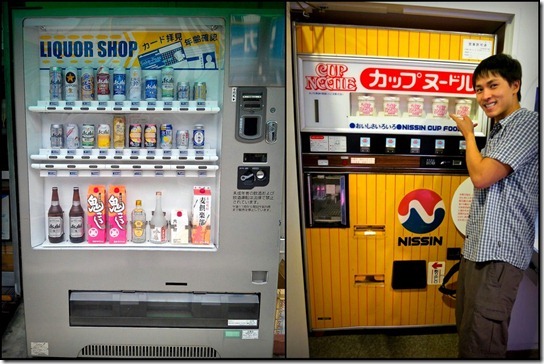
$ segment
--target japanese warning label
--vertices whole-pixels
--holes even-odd
[[[265,212],[270,212],[271,208],[271,205],[274,200],[274,191],[234,191],[233,195],[233,199],[232,212],[250,212],[254,213]]]

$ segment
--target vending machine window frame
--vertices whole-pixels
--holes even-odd
[[[348,175],[341,173],[308,172],[304,174],[305,182],[305,195],[306,227],[313,228],[325,227],[329,228],[333,227],[344,228],[349,228],[349,212],[348,199],[349,195],[348,184]],[[340,216],[338,221],[338,219],[327,221],[324,219],[316,219],[313,209],[314,205],[312,193],[313,190],[312,185],[312,177],[317,177],[325,179],[339,178],[340,191],[338,192],[339,198],[339,208]]]

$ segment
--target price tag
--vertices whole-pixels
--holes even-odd
[[[108,103],[107,101],[99,101],[98,104],[99,107],[103,108],[107,107]]]
[[[115,156],[123,156],[124,152],[124,150],[120,149],[116,149],[115,152]]]
[[[133,176],[139,177],[143,176],[143,175],[142,171],[134,171],[133,174]]]
[[[92,149],[84,149],[83,151],[83,155],[88,156],[92,155]]]
[[[207,177],[207,171],[198,171],[198,177]]]
[[[76,155],[76,150],[74,149],[68,149],[67,151],[67,155],[73,156]]]
[[[100,149],[99,151],[99,155],[102,156],[107,156],[108,152],[108,150],[106,149]]]
[[[195,150],[195,155],[198,156],[204,156],[205,154],[204,150]]]
[[[132,101],[131,103],[131,107],[140,107],[140,101]]]
[[[78,174],[79,174],[77,170],[70,170],[69,172],[69,176],[78,176]]]
[[[179,156],[182,157],[187,157],[188,155],[188,150],[180,150],[179,152]]]
[[[131,156],[139,156],[139,150],[135,149],[136,150],[131,150]]]
[[[100,176],[100,171],[96,170],[92,170],[94,171],[91,171],[91,176]]]
[[[177,171],[177,176],[182,177],[183,177],[187,174],[184,173],[186,172],[182,170],[183,171]]]
[[[59,102],[57,101],[50,101],[49,104],[50,107],[55,107],[59,106]]]
[[[156,153],[154,149],[151,149],[147,150],[147,156],[155,156]]]
[[[50,153],[50,155],[59,156],[60,154],[60,149],[52,149]]]
[[[90,107],[91,105],[91,101],[82,101],[82,106],[85,107]]]
[[[112,176],[121,176],[121,171],[117,170],[113,171],[112,172]]]
[[[155,171],[155,176],[164,176],[164,171]]]
[[[57,175],[57,171],[55,170],[51,170],[47,171],[47,176],[52,177],[58,176]]]
[[[171,157],[172,155],[172,150],[164,150],[163,152],[163,156],[167,157]]]

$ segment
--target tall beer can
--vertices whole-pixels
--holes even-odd
[[[77,125],[78,124],[68,124],[66,127],[66,148],[71,149],[75,149],[79,148],[80,144],[79,135],[79,129]]]
[[[130,75],[129,98],[130,101],[140,101],[141,99],[141,68],[139,67],[131,67],[130,71]]]
[[[114,69],[113,76],[113,101],[124,101],[126,97],[126,71],[124,67],[119,66]]]
[[[161,72],[161,97],[163,101],[172,101],[174,98],[174,75],[172,67],[164,67]]]
[[[145,124],[144,133],[144,147],[147,148],[156,148],[157,146],[157,131],[156,124]]]
[[[50,96],[50,101],[57,101],[61,100],[62,96],[62,67],[52,66],[49,71],[49,78],[50,86],[49,90]]]
[[[64,82],[64,86],[65,100],[68,101],[76,101],[78,98],[78,73],[76,67],[69,66],[65,70]]]
[[[52,124],[50,128],[50,134],[51,148],[54,149],[59,149],[64,147],[64,129],[62,124]]]
[[[163,149],[172,149],[173,139],[173,131],[172,124],[161,124],[160,129],[160,147]]]
[[[116,149],[123,149],[125,146],[125,129],[126,121],[125,116],[121,115],[115,115],[113,121],[113,147]]]
[[[154,76],[146,76],[145,79],[145,100],[148,101],[156,101],[157,99],[157,78]]]
[[[176,133],[176,147],[179,149],[188,149],[189,145],[189,141],[190,139],[188,130],[177,130]]]
[[[97,97],[98,101],[110,101],[110,75],[108,67],[100,66],[97,71]]]
[[[90,101],[94,100],[95,85],[94,84],[94,72],[92,67],[87,66],[82,68],[81,73],[81,100],[86,101]]]
[[[82,148],[87,149],[94,148],[95,144],[95,128],[94,124],[83,124],[81,134],[81,144]]]
[[[99,149],[109,149],[111,145],[111,135],[110,126],[107,124],[100,124],[97,131],[97,145]]]
[[[193,148],[196,149],[203,149],[205,144],[205,133],[204,126],[199,124],[194,126],[193,133]]]
[[[130,124],[128,133],[129,145],[130,148],[141,148],[142,146],[142,125],[140,124],[134,123],[136,124]]]
[[[194,100],[199,101],[205,101],[206,99],[206,94],[207,92],[206,87],[206,83],[204,82],[196,82],[194,88]]]
[[[188,83],[183,81],[182,82],[178,82],[177,87],[177,96],[178,100],[184,102],[189,101],[190,97],[190,87]]]

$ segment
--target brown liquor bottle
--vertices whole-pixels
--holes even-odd
[[[59,203],[58,191],[58,187],[52,187],[52,194],[51,205],[48,212],[48,238],[51,243],[60,243],[64,241],[64,214],[62,209]]]
[[[84,216],[84,211],[81,205],[80,200],[79,188],[74,186],[73,193],[73,201],[72,206],[69,212],[69,222],[70,230],[69,235],[71,243],[82,243],[85,239]]]

